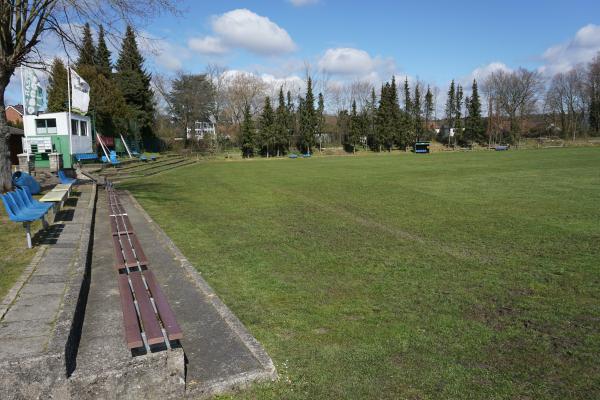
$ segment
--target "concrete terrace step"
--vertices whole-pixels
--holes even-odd
[[[142,171],[138,173],[127,174],[116,176],[112,178],[114,182],[116,182],[127,179],[138,178],[150,176],[182,167],[194,164],[196,163],[196,161],[190,160],[185,160],[180,162]]]
[[[183,338],[180,342],[187,359],[185,382],[185,391],[188,396],[208,395],[230,390],[241,383],[274,378],[276,373],[271,361],[260,346],[221,302],[161,230],[150,219],[133,198],[122,192],[120,198],[144,250],[151,261],[150,266],[183,331]],[[106,196],[101,192],[98,201],[96,227],[94,237],[94,255],[91,267],[92,278],[77,361],[78,367],[73,376],[77,381],[86,382],[87,389],[97,387],[95,394],[100,395],[111,387],[104,380],[100,383],[88,377],[103,376],[118,382],[120,378],[115,376],[132,358],[125,342],[117,282],[117,273],[114,268]],[[126,394],[138,396],[142,393],[127,392],[116,383],[117,396]],[[166,398],[181,397],[178,389],[171,393],[160,391]],[[177,382],[171,382],[173,389],[178,387]],[[145,355],[133,359],[143,359]],[[155,392],[151,398],[157,397]]]
[[[160,161],[150,162],[137,163],[132,166],[124,168],[106,169],[100,174],[104,175],[111,175],[111,176],[123,174],[128,173],[144,171],[150,169],[185,161],[187,159],[181,158],[172,158],[172,159]]]

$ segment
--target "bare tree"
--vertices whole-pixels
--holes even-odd
[[[355,101],[358,109],[363,110],[370,99],[371,95],[371,91],[373,87],[371,83],[367,81],[363,80],[356,80],[350,83],[349,82],[350,102]]]
[[[214,118],[217,124],[220,121],[221,115],[226,105],[227,95],[226,74],[227,68],[221,65],[211,63],[207,65],[206,72],[213,85],[214,95],[214,104],[213,106]]]
[[[78,44],[78,26],[85,22],[89,22],[94,25],[103,25],[109,34],[116,34],[118,30],[123,28],[124,23],[134,26],[160,13],[177,11],[171,0],[21,0],[3,0],[0,4],[0,191],[10,190],[12,186],[11,179],[9,148],[9,131],[5,114],[5,91],[16,68],[22,65],[39,66],[44,62],[40,56],[39,47],[42,42],[53,35],[59,39],[64,46]]]
[[[560,126],[561,131],[575,139],[577,133],[581,132],[585,121],[585,111],[588,103],[587,98],[587,92],[585,86],[585,72],[583,66],[578,66],[565,73],[558,73],[554,76],[546,93],[545,102],[545,106],[546,112],[552,116],[555,124]]]
[[[523,68],[520,68],[511,72],[501,70],[493,72],[486,82],[486,92],[491,96],[501,112],[509,119],[511,134],[517,136],[521,134],[521,123],[525,117],[529,115],[536,110],[538,98],[542,83],[542,78],[539,72],[535,71],[530,71]]]
[[[249,105],[252,115],[257,114],[261,109],[265,94],[266,86],[265,82],[257,75],[249,73],[236,73],[226,78],[226,105],[224,110],[227,120],[234,125],[239,125],[243,119],[245,107]]]

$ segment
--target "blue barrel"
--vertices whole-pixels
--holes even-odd
[[[40,184],[30,175],[24,172],[18,171],[12,174],[12,179],[13,185],[19,187],[27,187],[31,194],[39,194],[41,190]]]

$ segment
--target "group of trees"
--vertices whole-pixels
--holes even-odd
[[[344,109],[339,111],[337,116],[338,120],[337,126],[343,133],[343,145],[349,151],[355,152],[358,147],[367,148],[374,151],[390,150],[395,147],[403,150],[412,143],[419,140],[430,138],[433,133],[431,124],[434,111],[434,97],[429,85],[424,96],[421,82],[417,82],[412,91],[407,78],[404,82],[402,108],[400,102],[395,77],[390,81],[382,85],[378,100],[373,87],[370,96],[359,111],[355,98],[353,99],[350,111]]]
[[[108,1],[48,0],[22,0],[20,1],[3,1],[0,5],[0,29],[3,33],[0,37],[0,191],[10,190],[12,186],[9,150],[9,138],[10,132],[5,114],[5,92],[17,67],[24,65],[38,67],[44,65],[39,46],[43,39],[53,36],[66,47],[79,42],[79,31],[77,27],[88,21],[92,21],[98,26],[102,24],[116,37],[121,35],[122,27],[126,25],[134,25],[142,21],[146,22],[156,15],[175,12],[177,8],[171,0],[130,0]]]
[[[304,153],[312,153],[317,145],[317,138],[323,133],[325,105],[322,93],[318,94],[316,108],[313,90],[312,79],[308,77],[305,95],[298,97],[297,107],[293,104],[291,92],[287,91],[287,102],[282,86],[279,90],[277,108],[274,110],[269,96],[266,95],[256,128],[253,122],[250,104],[246,104],[240,131],[241,150],[244,157],[251,157],[258,154],[268,157],[273,155],[278,156],[285,154],[295,145],[298,150]]]
[[[447,94],[447,98],[445,108],[445,130],[454,129],[455,139],[455,143],[461,144],[484,143],[487,141],[485,133],[485,127],[482,115],[481,103],[477,81],[474,78],[471,89],[471,96],[464,97],[464,114],[463,111],[463,99],[464,93],[461,85],[452,80]],[[441,134],[445,134],[443,130]],[[444,139],[444,136],[439,139]]]
[[[139,50],[134,32],[131,26],[127,26],[117,61],[114,65],[106,41],[104,27],[100,25],[96,44],[95,45],[90,25],[86,23],[83,28],[80,42],[76,43],[78,51],[78,58],[73,68],[90,86],[90,100],[89,113],[94,119],[96,129],[100,134],[112,136],[120,133],[132,135],[136,140],[143,139],[148,140],[153,136],[154,116],[155,110],[153,92],[150,87],[150,75],[144,70],[144,59]],[[68,110],[68,88],[67,69],[61,58],[55,58],[51,67],[48,90],[48,112],[59,112]]]
[[[574,139],[579,135],[591,134],[596,135],[600,134],[600,53],[590,63],[578,65],[566,72],[560,72],[554,75],[550,82],[544,98],[544,111],[548,121],[556,132],[565,138],[569,137]]]

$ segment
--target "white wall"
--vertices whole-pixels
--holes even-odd
[[[60,113],[50,113],[35,115],[25,115],[23,118],[24,130],[25,136],[36,136],[36,126],[35,119],[55,119],[56,121],[57,135],[69,135],[68,112],[62,112]],[[82,116],[72,113],[71,118],[75,120],[87,122],[87,136],[91,138],[91,119],[86,116]]]
[[[77,136],[73,135],[71,139],[72,147],[71,154],[82,153],[89,153],[93,152],[91,135],[85,136]]]

